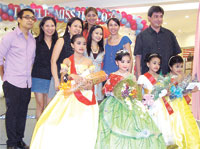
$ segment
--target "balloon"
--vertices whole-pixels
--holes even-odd
[[[55,5],[54,8],[54,10],[59,10],[60,7],[57,5]]]
[[[1,7],[0,9],[0,15],[3,13]]]
[[[116,10],[112,10],[112,12],[111,10],[112,14],[116,15],[114,14],[116,14]]]
[[[9,21],[13,21],[14,20],[13,16],[9,16],[8,20],[9,18]]]
[[[126,24],[127,23],[127,19],[126,18],[122,18],[121,21],[122,24]]]
[[[85,12],[86,8],[85,7],[81,7],[81,9],[80,10]]]
[[[14,11],[11,9],[8,10],[8,15],[11,16],[15,15],[14,14]]]
[[[9,11],[8,10],[8,6],[7,5],[3,5],[2,7],[2,11],[5,12]]]
[[[43,7],[40,5],[39,4],[36,8],[36,9],[40,9],[43,10]]]
[[[102,12],[102,10],[100,8],[96,8],[97,11]]]
[[[135,19],[137,23],[141,23],[142,19],[138,17]]]
[[[0,8],[2,8],[2,4],[0,2]]]
[[[102,13],[106,13],[108,11],[106,9],[102,9]]]
[[[8,18],[8,14],[7,13],[3,13],[2,16],[1,16],[3,20],[7,20]]]
[[[143,29],[141,30],[146,30],[144,29],[148,28],[148,25],[144,25]]]
[[[65,10],[69,10],[71,8],[67,6],[66,5]]]
[[[137,25],[135,24],[131,26],[132,31],[133,30],[136,30],[137,29]]]
[[[9,5],[8,3],[8,8],[11,9],[15,8],[14,7],[14,6],[11,2]]]
[[[136,36],[142,31],[140,30],[136,30],[135,33]]]
[[[21,11],[20,10],[20,6],[18,5],[14,5],[14,8],[17,8],[17,12]]]
[[[142,30],[143,28],[143,24],[139,23],[138,25],[137,23],[137,30]]]
[[[32,9],[35,9],[37,5],[35,3],[31,3],[30,6]]]
[[[120,20],[122,19],[122,15],[119,13],[117,13],[116,16],[117,19]]]
[[[130,22],[132,19],[132,14],[131,16],[130,14],[126,16],[127,20]]]
[[[122,14],[122,18],[126,18],[127,14],[126,12],[122,11],[121,14]]]
[[[2,18],[0,16],[0,22],[2,22]]]
[[[136,20],[132,19],[130,22],[131,26],[134,25],[136,25]]]
[[[130,23],[128,22],[124,25],[128,28],[130,28]]]
[[[32,8],[28,5],[26,5],[25,8]]]
[[[147,21],[146,23],[146,20],[142,20],[141,23],[144,25],[146,25]]]
[[[76,12],[77,11],[80,11],[80,8],[79,7],[75,7]]]

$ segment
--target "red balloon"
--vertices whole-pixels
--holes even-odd
[[[65,8],[64,7],[60,7],[59,10],[65,10]]]
[[[54,10],[59,10],[60,7],[57,5],[55,5],[54,8]]]
[[[9,5],[8,3],[8,8],[11,9],[15,8],[14,7],[14,6],[11,2]]]
[[[117,10],[116,12],[119,13],[121,12]]]
[[[7,21],[9,17],[7,13],[3,13],[1,17],[2,17],[2,19],[6,21],[6,19]]]
[[[131,26],[136,25],[136,20],[134,19],[133,18],[130,22],[130,24]]]
[[[106,13],[108,11],[106,9],[102,9],[102,13]]]
[[[18,5],[14,5],[14,8],[17,8],[17,12],[21,11],[20,10],[20,6]]]
[[[34,3],[31,3],[30,6],[33,10],[34,9],[38,6]]]
[[[137,29],[137,25],[135,24],[136,25],[132,25],[131,28],[132,30],[136,30]]]
[[[126,12],[122,11],[121,14],[122,14],[122,18],[126,18],[127,15]]]
[[[142,19],[142,17],[141,16],[137,16],[137,17]]]
[[[146,30],[144,29],[148,28],[148,25],[144,25],[142,30]]]
[[[147,20],[142,20],[141,23],[145,26],[147,22],[145,21]]]
[[[75,7],[75,11],[80,11],[80,8],[79,7]]]
[[[126,17],[129,22],[132,20],[132,15],[128,14],[127,17]]]
[[[13,16],[9,16],[8,20],[9,18],[9,21],[13,21],[14,19],[14,17]]]
[[[120,26],[124,26],[126,24],[122,24],[120,21]]]
[[[102,12],[102,10],[100,8],[96,8],[97,11]]]
[[[85,11],[87,9],[85,7],[81,7],[81,11]]]
[[[39,5],[35,7],[37,8],[35,9],[39,9],[43,10],[43,7],[40,5]]]
[[[0,7],[0,16],[2,13],[2,9]]]

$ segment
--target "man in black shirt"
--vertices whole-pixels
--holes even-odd
[[[164,10],[159,6],[153,6],[149,9],[148,14],[148,19],[150,23],[150,26],[136,37],[136,42],[134,52],[135,57],[136,55],[136,74],[138,78],[140,76],[139,75],[143,74],[148,71],[148,67],[146,65],[144,61],[146,54],[151,53],[157,53],[161,55],[162,56],[162,60],[161,67],[162,74],[164,74],[168,73],[168,61],[171,56],[181,53],[181,50],[174,34],[169,30],[165,28],[161,27],[163,20]]]

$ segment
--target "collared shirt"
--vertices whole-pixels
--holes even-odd
[[[9,33],[3,37],[0,46],[0,65],[4,65],[4,72],[3,81],[7,81],[13,85],[20,88],[30,88],[32,84],[31,79],[31,70],[33,62],[34,62],[36,45],[35,40],[30,32],[29,34],[28,32],[28,36],[27,40],[21,30],[17,27],[15,30]],[[4,61],[4,57],[5,59],[5,64]]]
[[[169,30],[165,28],[161,27],[159,32],[158,33],[154,31],[151,27],[149,27],[138,35],[136,38],[136,42],[134,51],[134,55],[141,55],[141,64],[142,74],[143,74],[148,71],[148,67],[147,67],[145,62],[144,61],[146,54],[151,53],[156,53],[160,54],[162,58],[161,69],[162,73],[165,74],[169,72],[168,63],[169,58],[174,55],[181,53],[181,50],[174,34]]]

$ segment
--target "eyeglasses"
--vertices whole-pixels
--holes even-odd
[[[36,18],[33,16],[31,17],[27,15],[26,16],[22,16],[22,18],[26,18],[24,19],[29,20],[36,21]]]

